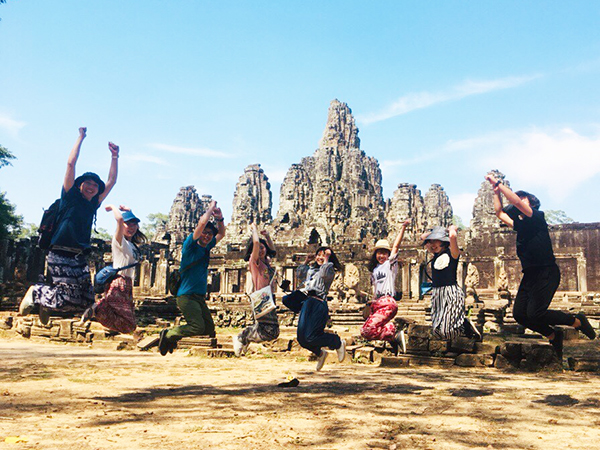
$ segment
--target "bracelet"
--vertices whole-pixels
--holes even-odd
[[[501,183],[500,179],[499,181],[498,179],[494,185],[494,188],[497,188]]]
[[[214,219],[218,222],[224,222],[224,218],[219,218],[221,219],[216,218]]]
[[[117,159],[120,157],[118,156],[113,156],[112,159]]]

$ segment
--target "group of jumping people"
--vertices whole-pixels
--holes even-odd
[[[139,228],[140,221],[127,206],[108,205],[104,208],[115,216],[116,228],[112,241],[113,267],[121,269],[96,302],[87,257],[91,248],[91,233],[98,210],[117,181],[119,147],[109,142],[111,162],[107,183],[92,171],[75,178],[76,165],[87,128],[80,128],[78,138],[69,156],[61,193],[60,204],[47,258],[47,280],[29,288],[18,310],[23,316],[38,308],[40,321],[46,325],[54,311],[82,312],[81,323],[94,319],[109,329],[123,333],[131,333],[137,328],[132,293],[136,265],[140,260],[139,245],[148,241]],[[486,175],[494,193],[494,207],[497,217],[517,232],[517,253],[522,265],[523,275],[513,307],[513,315],[518,323],[546,337],[562,359],[563,332],[556,324],[574,327],[593,340],[597,334],[583,313],[573,314],[548,309],[560,282],[560,272],[554,256],[547,224],[538,199],[528,192],[512,190],[492,175]],[[212,201],[192,232],[184,241],[179,272],[181,279],[176,295],[176,302],[185,320],[185,324],[161,331],[158,345],[161,355],[172,353],[181,338],[193,336],[215,336],[215,325],[206,302],[210,252],[226,234],[222,210]],[[316,370],[322,369],[331,349],[341,363],[346,356],[345,341],[336,334],[325,331],[329,320],[328,293],[337,272],[344,269],[330,246],[321,246],[298,267],[296,273],[301,286],[283,297],[283,305],[298,315],[297,338],[299,344],[313,353],[317,360]],[[464,290],[457,284],[457,271],[460,255],[457,226],[446,228],[436,226],[420,235],[423,245],[431,255],[427,273],[431,280],[432,333],[438,339],[452,339],[461,335],[481,340],[480,330],[465,316]],[[372,300],[367,303],[361,334],[365,339],[388,341],[395,353],[407,350],[402,323],[393,323],[398,310],[395,283],[399,265],[398,252],[405,232],[411,221],[407,218],[392,245],[385,238],[378,241],[368,264],[373,290]],[[245,258],[248,263],[248,290],[273,303],[277,279],[271,262],[277,251],[267,230],[259,231],[253,223],[250,228],[251,236]],[[243,356],[251,343],[272,341],[278,338],[280,330],[276,308],[273,304],[255,317],[255,322],[232,338],[236,356]],[[510,203],[505,208],[502,202],[502,195]]]

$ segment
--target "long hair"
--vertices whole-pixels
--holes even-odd
[[[271,258],[275,256],[277,254],[276,253],[275,249],[271,249],[265,239],[259,238],[259,242],[264,245],[264,246],[266,250],[266,256]],[[250,239],[247,246],[247,247],[244,258],[245,261],[249,261],[253,250],[254,243],[251,237]]]
[[[331,254],[329,258],[329,263],[330,261],[333,265],[335,270],[341,271],[343,270],[343,266],[339,261],[332,248],[327,246],[321,246],[315,251],[315,255],[322,251],[330,250]]]
[[[130,241],[136,245],[145,244],[149,241],[146,235],[138,229],[131,238]]]

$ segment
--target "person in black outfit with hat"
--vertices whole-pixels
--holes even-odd
[[[554,347],[558,356],[562,359],[563,343],[563,331],[554,325],[567,325],[579,330],[589,338],[594,339],[597,335],[582,311],[575,315],[560,311],[548,309],[560,282],[560,270],[556,263],[548,228],[543,211],[539,211],[540,203],[537,197],[525,191],[514,192],[491,174],[485,177],[494,190],[494,208],[496,216],[504,223],[517,231],[517,254],[521,262],[523,275],[513,307],[513,316],[518,323],[546,337]],[[505,196],[510,205],[503,208],[501,194]]]
[[[47,323],[51,312],[55,310],[81,312],[94,303],[94,297],[89,268],[86,256],[90,249],[91,233],[97,210],[116,183],[118,168],[119,147],[110,141],[108,145],[111,155],[111,163],[107,183],[103,182],[97,174],[88,171],[75,179],[76,164],[79,156],[82,143],[86,136],[87,128],[81,127],[76,142],[70,153],[62,188],[55,232],[52,237],[50,249],[47,258],[47,269],[51,284],[36,284],[26,295],[21,304],[20,313],[25,314],[30,312],[34,304],[38,304],[40,309],[39,315],[42,323]]]

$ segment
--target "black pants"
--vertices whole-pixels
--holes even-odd
[[[560,282],[560,271],[557,265],[534,267],[525,270],[518,291],[513,308],[513,315],[516,321],[523,326],[539,333],[546,337],[551,335],[554,331],[551,325],[573,325],[575,319],[573,315],[560,311],[548,310]]]
[[[318,356],[321,354],[321,349],[326,347],[332,350],[340,348],[341,344],[341,340],[338,335],[324,332],[329,316],[327,302],[312,297],[308,297],[300,291],[295,291],[281,299],[283,304],[293,311],[300,313],[298,322],[297,333],[297,338],[300,345]]]

